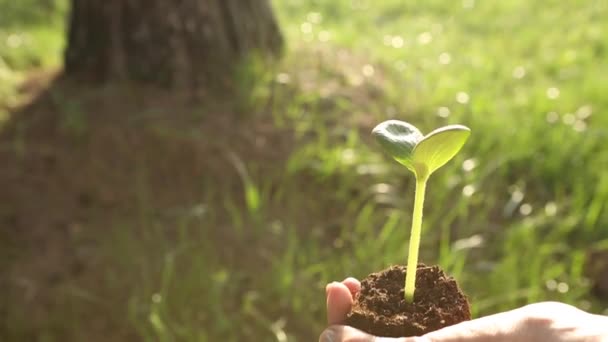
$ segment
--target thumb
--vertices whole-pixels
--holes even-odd
[[[334,282],[327,285],[326,290],[327,309],[328,321],[329,324],[339,324],[344,321],[351,308],[353,300],[352,295],[349,289],[344,283]]]

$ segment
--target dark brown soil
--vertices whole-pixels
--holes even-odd
[[[437,266],[427,266],[419,263],[417,272],[416,289],[413,303],[407,303],[404,298],[404,286],[406,267],[400,266],[393,266],[380,272],[371,274],[361,282],[361,290],[356,297],[353,307],[347,318],[346,324],[377,336],[394,337],[420,336],[447,326],[471,319],[469,304],[467,298],[459,288],[455,280],[444,273],[442,269]]]

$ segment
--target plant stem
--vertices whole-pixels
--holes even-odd
[[[424,200],[428,175],[416,179],[415,197],[414,204],[411,233],[409,245],[409,249],[404,294],[405,292],[405,298],[408,303],[412,303],[414,299],[415,285],[419,248],[420,242]]]

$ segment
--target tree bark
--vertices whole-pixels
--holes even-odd
[[[275,56],[280,52],[283,40],[268,0],[72,0],[72,5],[65,58],[65,74],[69,77],[83,78],[91,82],[102,82],[112,80],[130,80],[171,87],[197,88],[218,82],[225,82],[232,74],[234,66],[245,57],[253,53],[263,56]]]

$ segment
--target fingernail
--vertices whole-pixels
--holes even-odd
[[[328,328],[322,333],[319,339],[319,342],[333,342],[335,341],[335,337],[336,335],[334,329],[330,328]]]
[[[334,281],[335,282],[332,282],[326,285],[325,292],[326,290],[326,294],[327,296],[329,292],[329,288],[333,285],[334,285],[338,283]]]

